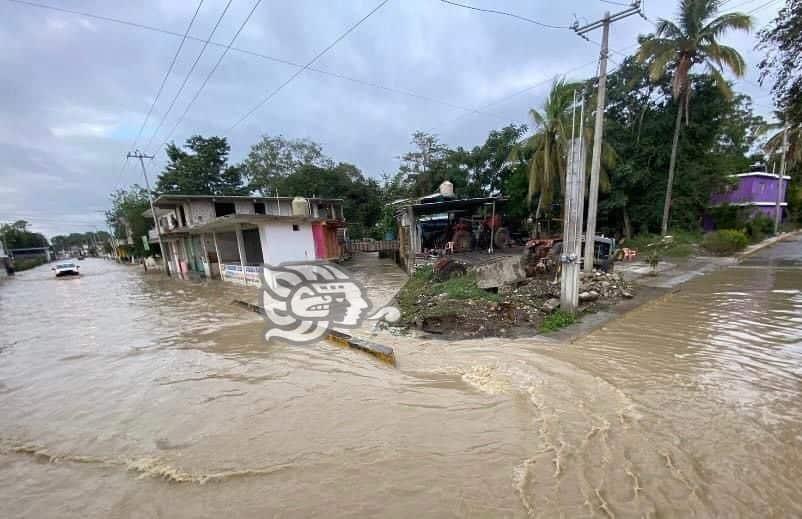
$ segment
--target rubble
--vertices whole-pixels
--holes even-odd
[[[416,292],[404,295],[405,300],[413,304],[402,306],[402,323],[409,327],[415,327],[427,332],[460,337],[490,336],[526,334],[538,329],[545,318],[559,309],[560,283],[551,273],[527,278],[516,282],[503,284],[492,290],[481,290],[475,282],[470,293],[457,292],[450,295],[443,292],[439,281],[433,276],[427,281],[417,280]],[[592,311],[634,296],[632,286],[616,273],[595,272],[590,274],[584,273],[580,274],[580,312]]]

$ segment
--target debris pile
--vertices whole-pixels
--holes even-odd
[[[559,309],[560,283],[553,274],[529,277],[486,290],[482,288],[483,277],[472,268],[463,274],[461,264],[450,260],[435,265],[430,271],[416,274],[399,294],[403,325],[434,333],[439,333],[462,337],[510,335],[531,333],[539,328],[545,318]],[[632,286],[618,274],[597,271],[589,274],[582,273],[579,288],[580,312],[591,312],[617,302],[634,296]]]

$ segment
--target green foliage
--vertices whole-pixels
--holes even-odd
[[[18,220],[9,224],[0,224],[0,238],[8,249],[27,248],[44,247],[48,246],[48,241],[42,234],[33,232],[28,229],[29,223],[24,220]]]
[[[274,137],[264,134],[259,141],[251,147],[250,151],[242,166],[251,190],[260,192],[266,196],[274,195],[277,189],[281,188],[280,184],[283,179],[297,172],[303,167],[312,166],[325,169],[333,167],[333,161],[324,154],[321,145],[308,139],[288,139],[280,135]],[[282,193],[293,197],[296,193]]]
[[[633,249],[638,251],[640,256],[644,257],[648,263],[650,258],[655,259],[659,262],[664,257],[670,257],[675,258],[682,257],[686,257],[694,253],[702,240],[702,235],[697,232],[678,230],[673,230],[669,236],[665,237],[655,234],[641,234],[625,240],[621,244],[621,246]]]
[[[33,257],[29,258],[22,258],[14,260],[14,267],[15,271],[20,272],[26,270],[32,269],[38,266],[45,264],[46,260],[44,257]]]
[[[402,321],[408,323],[416,316],[425,316],[430,317],[455,313],[454,300],[465,301],[497,302],[499,298],[498,294],[481,289],[477,285],[475,276],[468,274],[452,278],[442,282],[435,282],[432,267],[426,265],[416,270],[399,292],[396,299],[402,315]],[[419,301],[431,302],[440,294],[447,294],[448,298],[444,300],[439,300],[433,305],[420,305]]]
[[[107,223],[111,226],[114,231],[115,238],[126,241],[130,239],[133,243],[127,245],[133,257],[142,257],[147,255],[140,236],[147,235],[148,225],[143,214],[149,207],[147,191],[139,186],[135,185],[127,190],[118,190],[111,195],[112,208],[106,212]]]
[[[205,138],[199,135],[188,138],[184,146],[188,152],[172,143],[167,145],[168,164],[157,180],[156,191],[163,194],[214,195],[248,195],[249,189],[243,183],[241,166],[229,166],[227,163],[230,147],[225,137],[213,137]]]
[[[751,219],[747,221],[744,227],[747,235],[752,243],[756,243],[774,234],[774,220],[762,213],[759,213]]]
[[[725,229],[706,234],[701,245],[709,252],[716,255],[729,255],[739,251],[745,248],[749,242],[747,235],[743,232],[739,230]]]
[[[674,134],[664,200],[666,212],[662,216],[662,230],[665,235],[668,228],[669,206],[677,216],[686,214],[672,202],[672,190],[679,147],[679,139],[684,115],[686,126],[690,121],[690,104],[693,79],[690,71],[697,65],[706,66],[705,78],[712,82],[724,99],[732,99],[732,89],[720,72],[726,67],[738,78],[744,75],[746,66],[743,58],[737,50],[718,41],[721,36],[731,30],[750,31],[752,23],[751,17],[740,13],[730,13],[717,16],[721,4],[720,0],[683,0],[680,4],[677,22],[661,19],[657,21],[655,34],[642,39],[637,58],[640,63],[648,63],[649,79],[654,82],[660,81],[670,70],[672,74],[671,97],[674,101],[673,111],[675,115]],[[694,119],[701,116],[695,110]]]
[[[372,235],[372,231],[382,212],[381,188],[375,180],[366,178],[356,166],[345,163],[340,163],[335,166],[323,167],[308,165],[301,166],[298,170],[276,180],[279,192],[294,196],[312,196],[343,199],[343,210],[348,222],[350,239],[358,239]]]
[[[608,82],[609,106],[605,121],[605,137],[618,154],[618,160],[610,171],[611,191],[600,195],[599,229],[611,235],[625,235],[646,234],[660,230],[671,151],[670,140],[666,138],[674,129],[676,106],[671,100],[671,84],[666,78],[655,84],[649,81],[647,67],[628,57],[620,69],[610,76]],[[727,99],[710,78],[691,76],[690,85],[694,102],[694,114],[680,135],[678,157],[672,199],[672,234],[676,235],[678,230],[698,230],[712,194],[732,182],[729,175],[746,169],[751,162],[747,154],[764,124],[762,119],[753,115],[749,98],[737,95]]]
[[[482,300],[494,302],[499,300],[498,294],[482,289],[477,286],[475,276],[467,273],[466,275],[454,277],[443,282],[431,284],[430,293],[435,295],[444,293],[448,295],[450,299],[461,300]]]
[[[99,247],[105,252],[107,249],[110,236],[106,231],[89,231],[82,233],[71,233],[68,235],[59,235],[51,237],[51,243],[55,251],[68,250],[74,247],[81,248],[85,245],[89,247],[91,252]]]
[[[546,333],[556,331],[566,327],[576,322],[575,316],[569,313],[559,310],[558,310],[545,317],[539,328],[540,331]]]
[[[765,57],[758,65],[761,72],[761,81],[768,79],[773,80],[772,90],[777,105],[788,114],[789,121],[795,124],[802,124],[802,69],[799,58],[802,53],[802,0],[788,0],[768,26],[760,32],[760,48],[766,52]]]

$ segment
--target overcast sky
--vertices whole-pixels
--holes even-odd
[[[409,149],[410,134],[419,129],[436,133],[447,145],[479,145],[491,129],[526,120],[527,109],[540,105],[554,75],[567,74],[569,79],[584,79],[595,73],[599,44],[584,41],[567,29],[548,29],[508,17],[476,12],[432,0],[390,0],[307,70],[230,133],[233,124],[299,69],[287,62],[303,65],[379,4],[379,0],[263,0],[233,46],[262,56],[230,50],[171,138],[181,143],[191,134],[225,135],[232,147],[232,161],[239,161],[262,133],[317,140],[335,160],[352,162],[373,178],[396,171],[399,156]],[[47,236],[105,228],[103,211],[109,207],[108,194],[117,188],[143,182],[138,163],[124,161],[197,6],[195,0],[148,0],[117,2],[102,0],[40,0],[43,4],[126,21],[175,34],[0,0],[0,75],[0,158],[0,222],[26,219]],[[137,146],[158,156],[147,164],[153,180],[165,163],[161,146],[257,0],[233,0],[212,40],[224,46],[208,46],[159,132],[150,139],[204,44],[187,40]],[[519,1],[463,0],[466,4],[509,11],[553,25],[571,25],[576,14],[582,24],[622,8],[600,0]],[[755,36],[732,35],[724,39],[744,53],[749,67],[748,77],[735,88],[752,96],[759,111],[768,116],[772,108],[768,89],[757,86]],[[613,24],[610,47],[625,54],[632,51],[638,34],[649,32],[651,24],[637,16]],[[189,36],[206,40],[228,0],[204,0]],[[724,8],[753,13],[758,29],[774,17],[783,1],[729,0]],[[672,16],[677,1],[649,0],[646,6],[649,19]]]

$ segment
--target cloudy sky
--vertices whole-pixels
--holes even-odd
[[[147,165],[153,179],[164,164],[163,144],[168,138],[180,142],[193,134],[228,136],[234,161],[241,159],[261,134],[307,137],[321,143],[333,159],[355,163],[370,177],[397,170],[398,156],[409,149],[410,134],[419,129],[433,132],[450,145],[472,146],[482,142],[490,129],[525,120],[528,107],[539,105],[556,74],[584,80],[595,72],[599,44],[582,40],[568,29],[549,29],[511,18],[468,10],[433,0],[390,0],[242,123],[232,126],[346,30],[380,4],[380,0],[263,0],[202,90],[198,91],[257,0],[233,0],[180,94],[176,96],[229,0],[205,0],[136,147],[158,156]],[[143,181],[139,164],[123,159],[131,148],[198,4],[195,0],[134,0],[116,3],[106,0],[0,0],[0,75],[0,114],[0,222],[26,219],[46,235],[102,229],[110,191]],[[582,24],[623,7],[601,0],[463,0],[465,4],[508,11],[552,25],[570,25],[576,16]],[[757,85],[755,35],[732,35],[725,40],[743,52],[751,69],[737,89],[752,96],[759,111],[771,113],[769,90]],[[648,32],[652,26],[640,17],[615,23],[611,32],[612,69],[623,53],[632,52],[638,34]],[[776,15],[782,0],[728,0],[724,8],[751,12],[760,28]],[[650,19],[672,16],[675,1],[648,0],[645,8]],[[38,7],[34,3],[84,13],[76,14]]]

